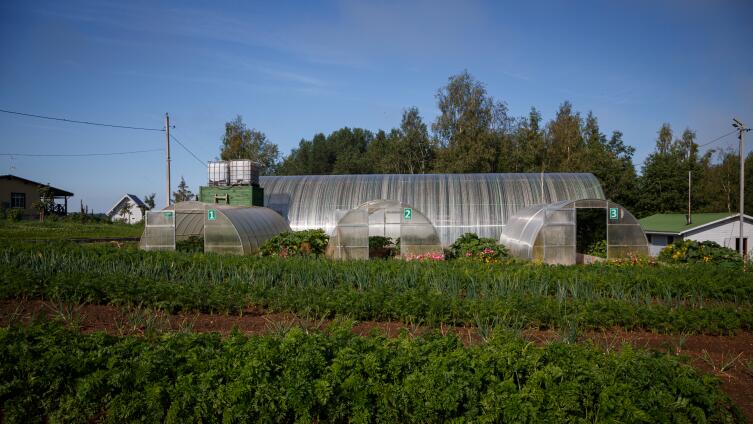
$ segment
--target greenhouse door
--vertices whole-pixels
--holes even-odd
[[[369,209],[369,236],[378,236],[391,238],[394,243],[401,235],[402,213],[402,209],[390,208],[379,208],[377,209]]]
[[[147,211],[145,218],[145,229],[143,239],[143,250],[175,250],[175,211]]]

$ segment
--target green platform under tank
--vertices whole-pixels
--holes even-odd
[[[264,206],[264,192],[261,187],[248,185],[249,186],[202,186],[199,190],[198,200],[203,203],[218,204],[226,204],[240,206]]]

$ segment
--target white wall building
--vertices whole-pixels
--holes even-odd
[[[657,214],[644,218],[639,221],[648,239],[650,248],[650,254],[655,257],[665,246],[679,240],[714,241],[720,245],[735,250],[739,250],[739,213],[700,213],[692,215],[691,223],[687,224],[687,214]],[[750,255],[753,245],[749,245],[749,240],[753,240],[753,216],[744,215],[744,227],[743,248],[746,255]]]
[[[115,203],[111,209],[106,214],[113,222],[117,221],[124,222],[131,224],[137,223],[143,220],[145,210],[149,209],[137,196],[130,194],[125,194],[119,201]],[[125,214],[126,205],[130,205],[130,211]]]

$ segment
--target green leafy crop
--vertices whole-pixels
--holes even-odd
[[[131,337],[117,338],[98,333],[85,335],[45,322],[0,330],[0,405],[6,423],[77,422],[204,422],[208,423],[263,422],[393,422],[414,423],[437,422],[648,422],[692,422],[725,423],[743,422],[743,418],[719,388],[720,380],[700,374],[674,357],[624,347],[617,353],[605,353],[589,345],[550,344],[540,347],[505,333],[494,334],[487,343],[466,348],[456,336],[431,335],[414,339],[406,334],[396,339],[354,336],[347,327],[330,328],[327,333],[308,332],[296,327],[277,335],[247,337],[236,333],[224,339],[215,334],[174,333],[152,340]]]

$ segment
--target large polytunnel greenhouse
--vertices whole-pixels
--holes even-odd
[[[245,207],[187,201],[189,202],[179,202],[161,211],[148,211],[146,217],[145,230],[140,242],[140,248],[147,250],[175,250],[175,243],[192,237],[202,237],[204,242],[204,252],[244,254],[256,253],[264,242],[277,234],[291,230],[284,218],[274,211],[263,207]]]
[[[510,173],[506,174],[417,174],[296,176],[269,176],[260,178],[260,185],[264,189],[265,205],[281,214],[294,230],[322,228],[333,236],[340,220],[350,211],[377,200],[398,202],[406,212],[423,215],[436,229],[441,245],[448,246],[464,233],[471,232],[498,240],[506,223],[517,211],[532,205],[545,204],[567,200],[592,199],[605,199],[599,181],[591,173],[560,173],[532,174]],[[370,225],[370,235],[377,235],[381,227]]]

